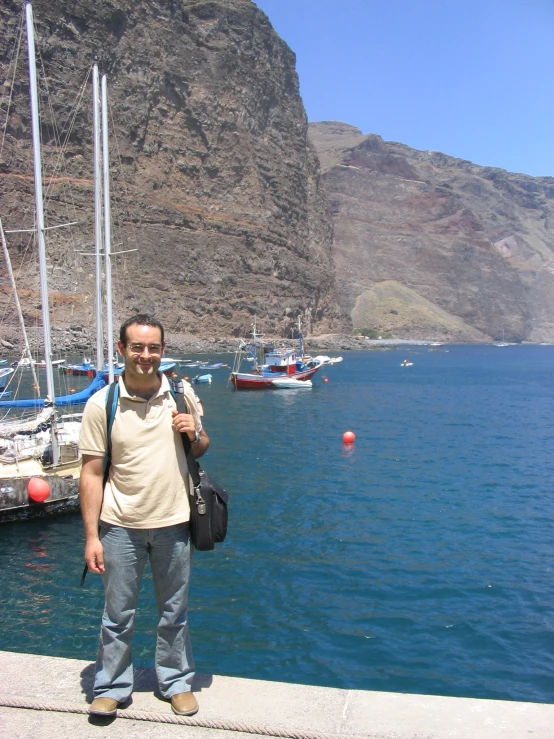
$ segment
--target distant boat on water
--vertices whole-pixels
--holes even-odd
[[[262,346],[263,361],[258,360],[258,346],[257,341],[262,338],[256,331],[256,323],[254,322],[252,335],[253,339],[251,344],[241,341],[235,357],[234,365],[231,374],[231,381],[236,389],[267,389],[274,388],[273,381],[278,378],[293,378],[299,381],[309,380],[325,363],[316,359],[303,360],[303,351],[302,334],[299,320],[299,352],[291,348],[282,347],[266,349]],[[253,367],[249,367],[247,372],[240,372],[242,361],[247,358],[253,358]]]
[[[509,343],[505,341],[505,333],[503,328],[502,333],[502,341],[494,343],[494,346],[501,347],[505,347],[510,345]]]
[[[192,380],[193,383],[208,384],[210,384],[212,380],[212,375],[210,374],[206,374],[204,375],[196,375]]]

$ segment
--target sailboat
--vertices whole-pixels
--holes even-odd
[[[77,510],[79,506],[78,483],[81,465],[78,443],[80,424],[74,414],[60,415],[57,410],[59,406],[75,404],[76,395],[55,398],[53,372],[48,294],[42,185],[42,173],[33,20],[32,8],[29,2],[25,7],[28,52],[35,190],[36,226],[40,272],[40,287],[47,388],[47,398],[11,401],[0,401],[0,407],[32,408],[34,413],[28,416],[23,415],[14,420],[0,420],[0,522],[30,519]],[[90,395],[106,383],[100,374],[86,390]],[[31,357],[22,315],[19,311],[26,348],[26,356]],[[37,385],[33,362],[30,366]],[[4,233],[0,223],[3,244],[5,245]],[[43,408],[37,414],[36,408]]]
[[[494,346],[501,347],[506,347],[510,345],[509,343],[505,341],[505,333],[503,328],[502,331],[502,340],[494,343]]]

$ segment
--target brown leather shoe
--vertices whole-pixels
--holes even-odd
[[[195,714],[199,708],[196,698],[192,692],[183,692],[173,695],[171,698],[171,704],[173,712],[178,715],[187,715],[189,716]]]
[[[89,714],[101,716],[116,716],[118,705],[118,701],[112,698],[106,697],[99,697],[94,699],[89,708]]]

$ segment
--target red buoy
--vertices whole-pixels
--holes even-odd
[[[355,440],[355,434],[351,431],[346,431],[343,435],[343,442],[346,444],[352,444]]]
[[[29,496],[34,502],[41,503],[47,499],[51,492],[49,483],[45,479],[38,477],[32,477],[28,483],[27,488]]]
[[[328,378],[326,377],[324,377],[323,380],[324,383],[327,383],[328,382]]]

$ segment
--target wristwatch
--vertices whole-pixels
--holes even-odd
[[[194,440],[191,441],[191,445],[200,441],[201,437],[200,433],[196,430],[195,431],[195,436]]]

